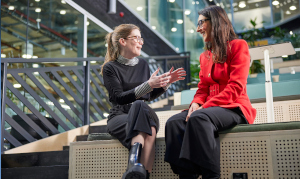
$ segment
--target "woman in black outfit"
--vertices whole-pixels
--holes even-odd
[[[122,24],[115,28],[113,32],[109,33],[106,37],[106,41],[108,45],[105,61],[102,67],[102,72],[105,86],[109,93],[109,99],[113,106],[110,111],[107,124],[108,131],[111,135],[116,137],[126,148],[130,149],[127,170],[123,175],[122,179],[144,179],[149,178],[149,173],[151,172],[155,154],[155,140],[159,127],[159,120],[155,112],[143,101],[150,101],[158,97],[165,92],[170,84],[176,81],[185,79],[186,72],[181,68],[174,71],[172,67],[170,71],[158,76],[159,68],[150,76],[150,70],[148,64],[145,60],[136,58],[140,53],[144,41],[141,37],[140,29],[136,26],[132,24]]]

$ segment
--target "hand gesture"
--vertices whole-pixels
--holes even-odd
[[[157,75],[159,71],[159,67],[151,76],[149,80],[148,81],[148,82],[152,89],[153,88],[158,88],[163,87],[167,85],[168,82],[169,84],[169,72],[163,74],[158,76]]]
[[[173,67],[169,70],[170,71],[164,74],[168,74],[169,72],[169,78],[170,76],[169,83],[173,83],[180,80],[184,80],[186,78],[183,76],[186,76],[186,70],[185,72],[184,68],[179,68],[174,71],[173,72],[174,67]]]
[[[201,106],[197,103],[192,103],[189,109],[188,114],[186,118],[186,123],[188,121],[192,113],[197,110],[202,109],[202,107],[199,107]]]

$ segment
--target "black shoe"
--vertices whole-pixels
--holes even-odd
[[[146,171],[144,167],[140,162],[142,148],[142,144],[140,143],[134,143],[131,147],[129,154],[128,164],[126,172],[123,174],[122,179],[146,179],[147,173],[146,175]]]
[[[150,179],[150,172],[149,174],[148,170],[146,170],[146,179]]]

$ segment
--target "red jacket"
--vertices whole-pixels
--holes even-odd
[[[198,90],[197,90],[192,103],[196,103],[201,104],[203,108],[218,106],[225,108],[234,108],[239,107],[250,124],[253,124],[256,114],[256,109],[253,108],[248,97],[246,87],[249,70],[250,62],[250,56],[248,48],[246,41],[239,39],[230,41],[231,49],[231,53],[229,47],[227,54],[227,59],[225,63],[213,63],[212,57],[212,53],[210,51],[206,51],[200,55],[200,71],[199,75],[200,81],[198,85]]]

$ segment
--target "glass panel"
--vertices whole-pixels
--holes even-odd
[[[138,14],[144,19],[147,21],[148,21],[148,0],[122,0],[125,2]]]
[[[290,0],[286,1],[282,0],[273,0],[272,3],[273,9],[273,13],[274,23],[277,23],[289,18],[299,15],[300,11],[299,4],[299,0]]]
[[[234,12],[234,26],[236,31],[240,31],[245,30],[248,28],[252,28],[253,27],[250,22],[250,19],[254,20],[256,17],[256,24],[257,24],[256,28],[260,28],[264,26],[265,27],[271,25],[271,9],[269,5],[269,1],[267,0],[253,1],[255,0],[234,0],[233,6]]]
[[[108,32],[89,19],[88,20],[88,27],[87,32],[88,30],[87,39],[87,56],[90,57],[104,57],[106,52],[105,37]],[[91,65],[92,64],[96,63],[96,61],[91,61]],[[101,64],[103,63],[102,61]]]
[[[150,11],[151,18],[150,22],[152,27],[152,29],[156,30],[161,34],[168,40],[173,44],[178,52],[183,51],[184,51],[183,22],[183,8],[182,10],[183,1],[181,0],[171,1],[151,0],[150,3]]]
[[[186,41],[186,51],[190,51],[191,53],[191,63],[198,63],[199,65],[199,57],[203,50],[204,45],[202,36],[197,32],[197,28],[196,26],[198,18],[198,11],[204,8],[205,8],[205,4],[201,1],[187,0],[185,2],[185,13],[184,11],[185,17],[185,25],[186,31],[185,29]]]
[[[83,39],[83,31],[82,27],[83,21],[83,15],[81,14],[63,1],[59,0],[40,0],[42,1],[29,0],[29,12],[27,15],[27,0],[20,0],[16,1],[6,0],[2,0],[3,5],[1,11],[6,11],[5,16],[1,16],[1,42],[7,44],[2,47],[4,55],[2,55],[7,57],[39,58],[61,58],[82,57],[83,55],[82,45]],[[26,43],[26,35],[28,29],[28,43]],[[29,28],[26,27],[27,21],[27,16],[29,16],[28,20]]]

